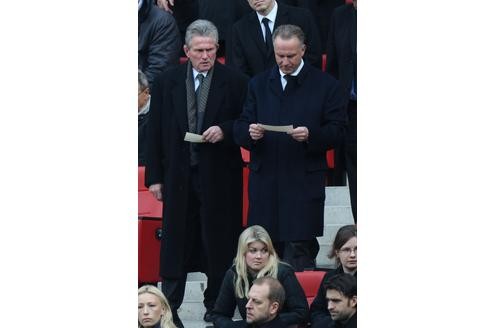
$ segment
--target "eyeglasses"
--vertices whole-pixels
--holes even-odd
[[[357,255],[357,247],[353,248],[345,247],[347,248],[341,248],[339,251],[339,253],[343,253],[345,255],[350,255],[353,251],[355,255],[356,253]]]

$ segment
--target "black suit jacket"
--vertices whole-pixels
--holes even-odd
[[[189,206],[190,152],[190,143],[183,140],[188,129],[186,83],[186,64],[177,67],[165,72],[156,81],[153,87],[148,125],[147,136],[145,181],[147,186],[158,183],[163,183],[164,212],[163,231],[160,256],[160,276],[169,279],[179,279],[185,272],[202,271],[207,269],[200,264],[206,264],[209,272],[220,277],[230,266],[235,255],[237,239],[241,229],[242,213],[242,161],[239,148],[233,141],[232,130],[233,121],[240,115],[247,88],[247,77],[232,69],[216,62],[208,97],[201,133],[211,126],[218,125],[223,131],[224,139],[216,143],[204,143],[198,145],[198,176],[201,186],[201,218],[207,246],[204,250],[195,250],[196,257],[189,260],[185,258],[185,245],[190,242],[189,237],[191,227],[186,227],[186,218]],[[204,251],[206,259],[199,258]]]
[[[352,80],[356,79],[357,53],[356,47],[357,35],[356,29],[357,27],[357,12],[352,4],[346,4],[335,9],[331,19],[327,48],[327,66],[326,70],[333,76],[341,82],[347,96],[346,99],[349,99],[352,85]]]
[[[275,57],[272,50],[268,54],[264,42],[260,24],[255,11],[253,11],[234,24],[232,34],[232,48],[227,57],[227,64],[235,67],[251,77],[259,73],[271,68],[276,64]],[[288,24],[293,24],[299,26],[305,34],[306,40],[306,50],[304,58],[305,62],[321,70],[321,47],[318,30],[312,14],[307,9],[288,6],[282,3],[278,2],[278,9],[274,25],[274,29],[281,25]]]

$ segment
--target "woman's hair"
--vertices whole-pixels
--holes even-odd
[[[172,312],[169,304],[166,298],[160,289],[152,285],[144,285],[138,289],[138,296],[142,294],[148,293],[156,296],[160,301],[162,308],[164,308],[164,314],[160,320],[160,328],[177,328],[173,322],[172,316]],[[143,328],[143,327],[138,321],[138,328]]]
[[[352,238],[355,237],[357,238],[357,229],[355,225],[345,225],[347,226],[342,226],[338,231],[336,235],[330,252],[328,255],[329,259],[336,257],[336,260],[339,265],[341,264],[339,258],[336,256],[341,247],[346,243]]]
[[[248,270],[246,263],[245,256],[248,251],[248,245],[253,242],[259,241],[266,245],[269,255],[269,256],[266,266],[260,270],[255,278],[259,278],[265,276],[270,276],[277,279],[279,260],[268,232],[262,227],[258,225],[254,225],[245,229],[239,237],[237,253],[236,257],[234,260],[235,268],[237,273],[237,277],[235,281],[235,293],[237,297],[242,298],[247,297],[249,291]]]

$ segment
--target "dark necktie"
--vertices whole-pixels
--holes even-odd
[[[287,83],[284,89],[284,93],[290,94],[295,88],[297,77],[298,76],[287,75],[289,74],[283,76],[283,77],[287,82]]]
[[[204,79],[204,75],[200,73],[200,74],[196,75],[199,82],[199,84],[196,90],[196,119],[196,132],[199,133],[201,128],[202,123],[203,113],[200,112],[200,106],[202,94],[202,87]]]
[[[266,17],[262,19],[262,22],[265,28],[265,42],[266,50],[269,52],[272,46],[272,36],[271,31],[269,27],[269,22],[271,21]]]

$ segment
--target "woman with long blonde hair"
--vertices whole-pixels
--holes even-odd
[[[268,276],[278,279],[284,288],[287,296],[284,307],[280,313],[281,320],[287,325],[304,324],[309,310],[304,292],[297,279],[291,266],[279,260],[268,232],[262,226],[254,225],[244,230],[239,237],[237,252],[233,265],[226,273],[212,314],[215,327],[227,327],[231,325],[236,305],[243,320],[245,321],[246,315],[247,294],[254,280],[261,277]]]
[[[151,285],[144,285],[138,289],[138,328],[176,328],[173,322],[171,308],[166,298],[160,289]]]

